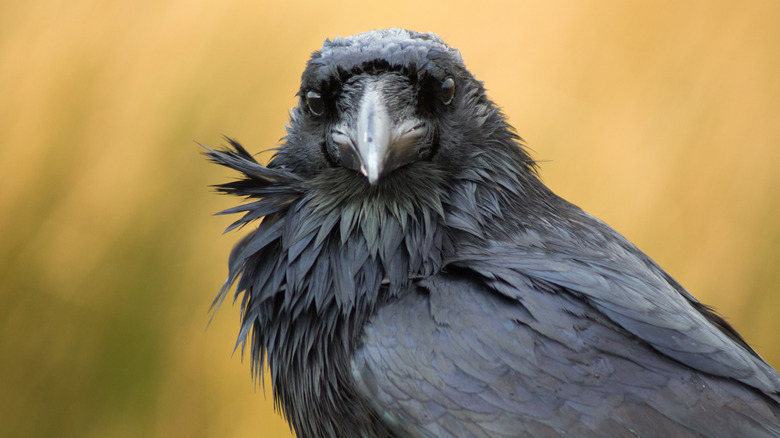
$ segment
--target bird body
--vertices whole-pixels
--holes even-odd
[[[389,28],[326,42],[307,64],[285,143],[267,166],[259,165],[243,147],[231,140],[232,150],[207,152],[213,161],[241,172],[243,178],[217,187],[222,192],[248,197],[252,201],[222,213],[245,213],[229,230],[263,219],[231,252],[228,278],[215,303],[220,303],[235,282],[241,299],[242,321],[239,344],[249,341],[254,372],[267,361],[275,399],[299,437],[511,437],[602,436],[780,437],[780,377],[724,320],[698,301],[648,257],[610,227],[552,193],[539,181],[535,165],[480,83],[466,70],[459,53],[433,35]]]

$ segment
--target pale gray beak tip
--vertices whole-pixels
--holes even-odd
[[[366,177],[368,181],[371,185],[375,185],[379,181],[381,174],[376,166],[371,166],[367,169],[365,165],[361,165],[360,172]]]

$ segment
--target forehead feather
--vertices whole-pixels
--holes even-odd
[[[460,52],[447,46],[438,36],[432,33],[423,33],[401,29],[383,29],[361,33],[349,37],[326,40],[321,50],[314,52],[303,75],[302,88],[307,88],[320,86],[332,79],[344,79],[348,76],[374,70],[400,70],[410,75],[420,75],[427,74],[437,77],[449,74],[452,68],[462,65]]]

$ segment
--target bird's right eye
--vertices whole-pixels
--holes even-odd
[[[306,102],[309,109],[314,115],[321,115],[324,110],[324,103],[323,99],[319,93],[315,91],[308,91],[306,94]]]

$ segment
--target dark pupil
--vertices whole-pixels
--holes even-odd
[[[324,104],[322,99],[319,93],[312,91],[308,91],[306,95],[306,101],[309,108],[315,115],[320,115],[324,110]]]
[[[455,86],[454,82],[452,78],[447,78],[442,84],[442,100],[445,104],[449,104],[453,98],[455,90]]]

